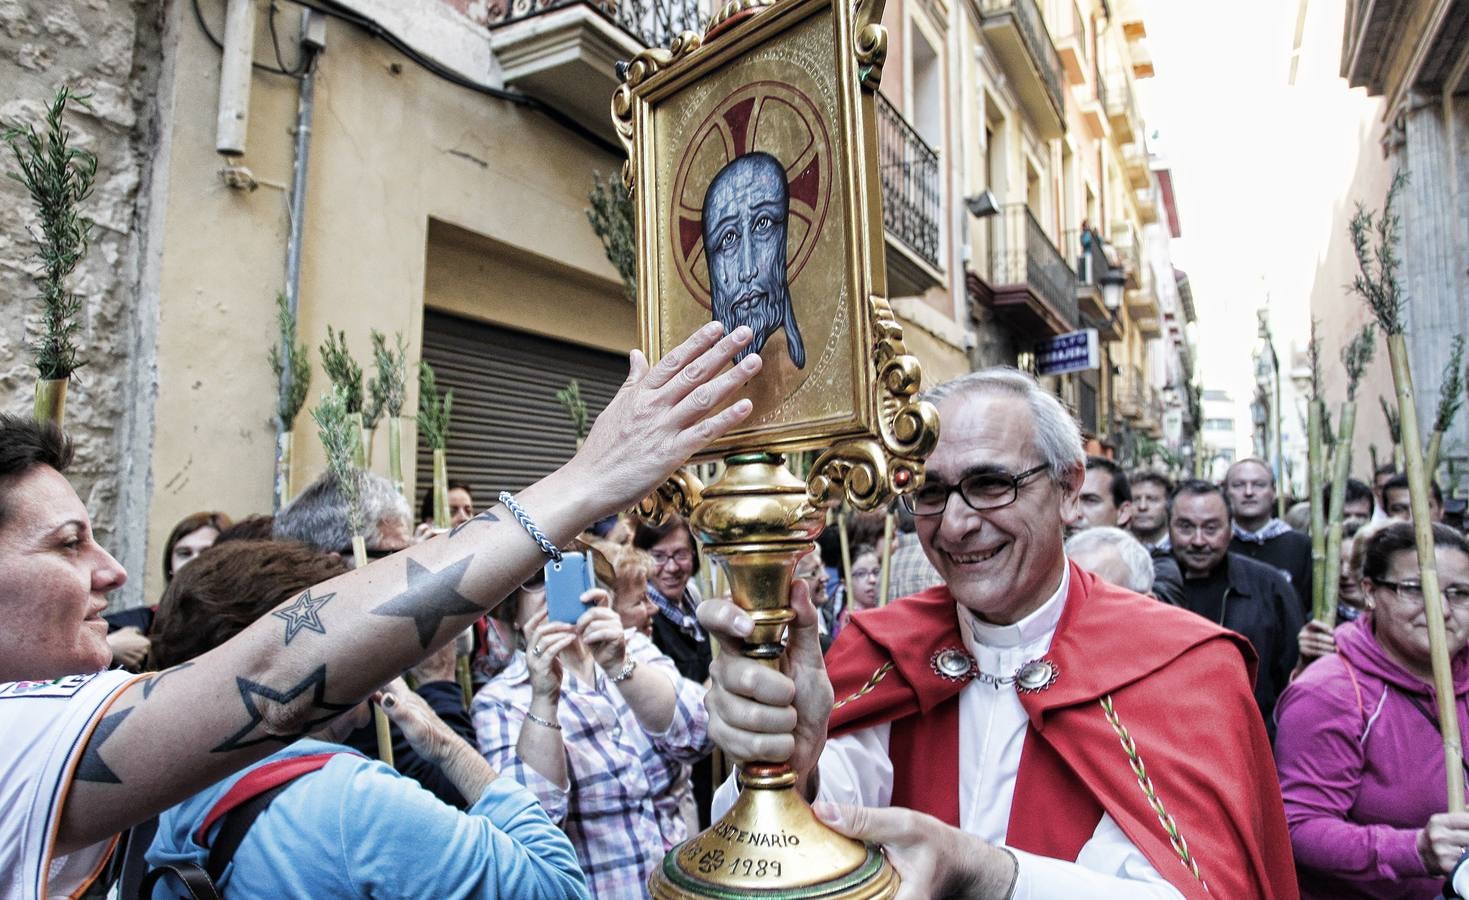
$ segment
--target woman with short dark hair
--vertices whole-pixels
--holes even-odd
[[[391,767],[341,746],[347,731],[367,718],[359,709],[164,812],[146,858],[151,866],[190,864],[205,868],[224,828],[211,812],[254,772],[330,755],[325,764],[293,779],[251,824],[215,883],[224,896],[365,896],[372,894],[406,897],[585,896],[585,884],[569,842],[523,786],[499,775],[420,698],[397,681],[381,695],[383,708],[417,751],[437,765],[473,804],[464,812],[446,804]],[[183,666],[268,615],[285,621],[287,641],[308,640],[321,630],[320,614],[330,595],[311,596],[311,586],[350,571],[340,556],[297,543],[238,541],[211,548],[172,581],[160,606],[153,642],[156,666]],[[405,847],[432,846],[435,865],[426,867]],[[179,895],[166,879],[153,890],[156,898]],[[295,596],[297,603],[277,609]]]
[[[1446,876],[1469,844],[1469,813],[1446,813],[1445,773],[1413,526],[1399,522],[1365,538],[1361,582],[1367,610],[1335,631],[1336,653],[1317,660],[1289,685],[1278,702],[1276,756],[1284,804],[1304,898],[1402,898],[1414,900],[1437,897]],[[1469,743],[1469,547],[1451,528],[1434,526],[1435,560],[1444,600],[1444,613],[1462,741]]]

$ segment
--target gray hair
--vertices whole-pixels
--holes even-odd
[[[1065,543],[1065,551],[1070,558],[1083,557],[1109,547],[1114,550],[1128,571],[1127,583],[1119,585],[1140,594],[1145,594],[1152,590],[1155,575],[1151,557],[1146,548],[1131,534],[1120,528],[1108,526],[1099,526],[1085,529],[1071,536]]]
[[[348,523],[346,502],[336,477],[328,472],[311,484],[275,516],[272,532],[273,539],[298,541],[329,552],[350,553],[352,541]],[[381,543],[383,524],[399,520],[406,530],[413,521],[407,500],[394,488],[392,482],[380,475],[364,472],[362,479],[361,502],[366,531],[365,542],[369,549],[375,549]]]
[[[936,405],[949,398],[960,395],[1008,395],[1024,399],[1032,416],[1036,448],[1048,466],[1050,478],[1057,484],[1069,489],[1076,469],[1084,465],[1086,459],[1080,429],[1075,418],[1056,397],[1042,388],[1032,376],[1013,367],[998,366],[972,372],[947,381],[925,392],[923,398]]]

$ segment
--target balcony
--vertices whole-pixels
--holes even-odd
[[[1067,33],[1056,41],[1056,47],[1062,68],[1070,85],[1080,86],[1085,84],[1087,71],[1090,67],[1084,21],[1078,7],[1073,2],[1069,4],[1070,19]]]
[[[1125,291],[1125,305],[1133,325],[1143,337],[1149,339],[1158,338],[1163,335],[1163,318],[1157,293],[1149,270],[1145,269],[1139,288]]]
[[[1133,289],[1140,287],[1141,281],[1145,276],[1142,264],[1141,243],[1140,238],[1135,230],[1125,222],[1114,222],[1112,229],[1112,244],[1118,256],[1118,262],[1125,268],[1126,288]]]
[[[629,59],[646,48],[667,46],[675,35],[684,30],[702,30],[702,14],[696,0],[500,0],[490,5],[489,21],[491,48],[501,64],[506,85],[543,100],[610,141],[616,141],[609,117],[609,98],[620,82],[615,73],[616,61]]]
[[[1061,60],[1034,0],[979,0],[982,27],[1038,135],[1043,140],[1060,138],[1065,132],[1064,103],[1062,89],[1063,70]]]
[[[926,143],[886,97],[878,92],[876,105],[879,136],[879,171],[882,188],[883,217],[887,240],[888,289],[891,296],[909,296],[921,294],[942,282],[940,251],[941,184],[938,153]]]
[[[1117,412],[1124,418],[1135,423],[1143,418],[1147,403],[1147,394],[1141,370],[1135,366],[1128,366],[1123,369],[1123,377],[1114,382],[1114,396]]]
[[[1142,124],[1136,106],[1132,83],[1126,73],[1120,70],[1114,70],[1108,73],[1105,91],[1102,95],[1103,105],[1116,142],[1120,145],[1132,144],[1138,137],[1137,128]]]
[[[1100,71],[1093,71],[1094,90],[1090,97],[1083,99],[1080,107],[1081,119],[1089,135],[1095,139],[1102,139],[1107,133],[1107,118],[1105,113],[1103,97],[1106,93],[1106,82]]]
[[[1067,232],[1062,252],[1072,264],[1076,277],[1076,292],[1080,321],[1083,327],[1096,327],[1100,340],[1107,341],[1122,339],[1120,323],[1114,311],[1106,308],[1101,287],[1101,280],[1111,267],[1105,251],[1103,237],[1095,229],[1084,231],[1079,229]]]
[[[1157,193],[1155,189],[1150,186],[1135,190],[1135,201],[1140,220],[1145,224],[1152,224],[1157,222],[1159,217],[1158,208]]]
[[[1124,146],[1122,150],[1122,157],[1123,169],[1132,188],[1148,188],[1151,176],[1149,154],[1144,141],[1135,141]]]
[[[1035,340],[1045,339],[1076,330],[1080,324],[1075,273],[1024,203],[1003,206],[999,215],[985,220],[989,229],[989,271],[974,279],[982,283],[978,286],[971,285],[971,294],[1022,339]]]

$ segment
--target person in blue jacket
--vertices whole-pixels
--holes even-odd
[[[215,882],[223,898],[370,896],[453,898],[581,898],[589,895],[571,843],[525,787],[499,774],[399,679],[377,694],[386,713],[420,754],[437,765],[471,804],[464,812],[441,801],[412,779],[339,743],[344,734],[369,720],[366,704],[250,767],[219,782],[162,813],[146,859],[150,868],[183,862],[205,867],[222,824],[205,820],[222,797],[251,773],[284,760],[333,753],[322,766],[292,779],[255,820]],[[336,557],[301,545],[275,542],[235,542],[210,549],[172,582],[159,609],[160,627],[154,637],[154,660],[161,665],[176,666],[224,641],[278,605],[333,574]],[[153,898],[180,897],[181,887],[170,874],[154,887]],[[302,634],[313,629],[308,609],[300,610]]]

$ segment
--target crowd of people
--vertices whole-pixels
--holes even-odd
[[[440,533],[384,479],[366,474],[359,492],[369,565],[355,570],[343,485],[326,474],[273,516],[201,512],[178,523],[163,549],[164,594],[157,605],[102,615],[127,573],[93,538],[86,509],[64,477],[71,446],[57,430],[0,417],[0,595],[9,623],[0,637],[0,896],[206,896],[641,897],[666,852],[729,809],[742,787],[729,762],[789,760],[800,792],[835,830],[882,846],[913,896],[1434,898],[1451,888],[1469,845],[1469,814],[1449,813],[1413,528],[1397,472],[1350,484],[1335,623],[1311,622],[1311,542],[1279,517],[1272,469],[1258,459],[1236,461],[1220,483],[1126,470],[1086,453],[1074,418],[1029,376],[1006,368],[973,373],[929,391],[943,425],[922,484],[883,517],[853,517],[796,564],[786,662],[774,669],[739,653],[752,619],[698,576],[704,561],[688,523],[643,524],[621,514],[697,450],[749,414],[746,400],[723,406],[761,366],[745,327],[725,336],[715,324],[651,367],[634,351],[629,379],[569,464],[535,485],[491,503],[451,481],[452,528]],[[1461,726],[1469,725],[1469,549],[1456,528],[1436,522],[1433,534]],[[574,549],[591,558],[597,581],[575,623],[549,616],[544,566]],[[386,716],[391,763],[382,759],[372,705]]]

